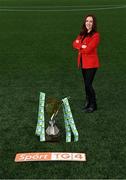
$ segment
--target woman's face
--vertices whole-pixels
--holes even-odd
[[[86,18],[85,26],[86,26],[88,32],[90,32],[92,30],[93,24],[93,18],[90,16]]]

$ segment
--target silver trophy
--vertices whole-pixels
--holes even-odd
[[[48,128],[47,126],[46,133],[46,141],[59,141],[60,133],[60,131],[58,127],[57,126],[56,122],[56,118],[60,108],[61,102],[58,100],[54,98],[48,98],[46,105],[46,111],[48,115],[49,119]]]

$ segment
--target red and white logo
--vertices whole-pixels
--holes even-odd
[[[16,162],[20,162],[35,161],[86,161],[86,157],[85,153],[77,153],[61,152],[35,152],[31,153],[20,153],[16,154],[15,161]]]

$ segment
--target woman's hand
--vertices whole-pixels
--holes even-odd
[[[76,43],[79,43],[79,40],[76,40]]]
[[[88,46],[85,45],[82,45],[81,48],[84,49]]]

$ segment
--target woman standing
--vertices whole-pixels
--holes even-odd
[[[80,67],[81,68],[84,81],[86,97],[86,101],[85,105],[83,109],[86,112],[92,112],[96,110],[97,110],[96,98],[95,91],[92,85],[96,72],[99,67],[99,60],[97,52],[97,48],[99,44],[100,39],[99,34],[97,31],[96,23],[96,19],[94,15],[87,15],[84,19],[84,24],[83,22],[82,30],[75,40],[73,42],[73,47],[78,50],[78,67]]]

